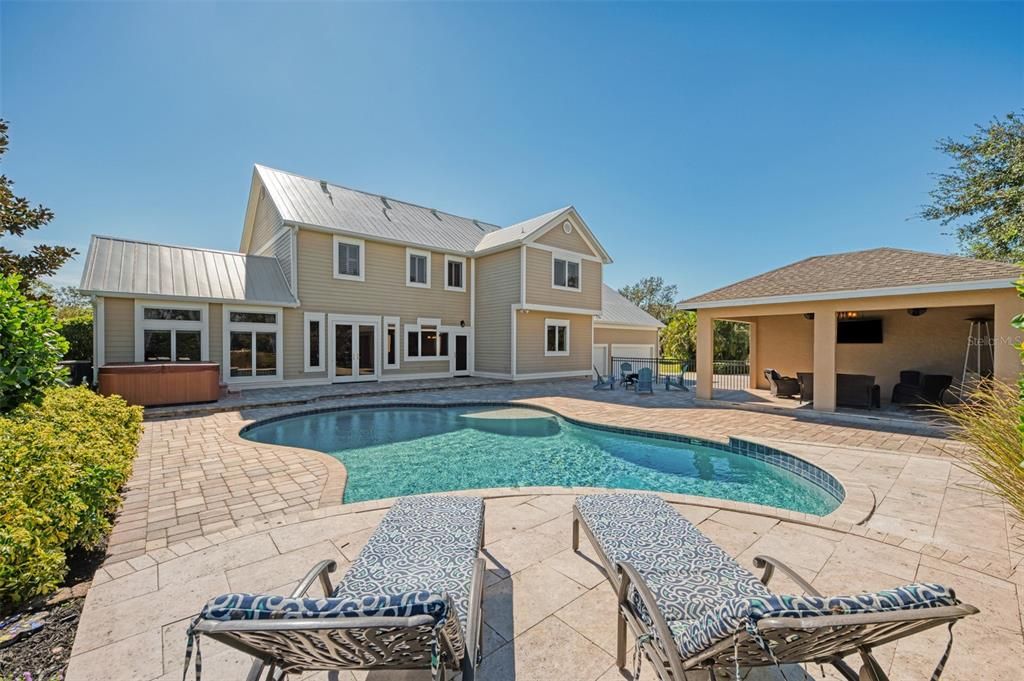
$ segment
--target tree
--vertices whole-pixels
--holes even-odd
[[[626,286],[620,289],[619,293],[649,314],[662,321],[667,321],[675,311],[674,305],[678,292],[676,285],[667,285],[661,276],[653,276],[641,279],[638,283]]]
[[[78,252],[70,247],[36,244],[28,255],[19,255],[0,245],[0,275],[19,274],[21,291],[30,291],[39,278],[52,275],[69,259]],[[15,196],[12,190],[13,182],[5,175],[0,175],[0,238],[10,235],[21,238],[27,231],[38,229],[50,222],[54,216],[53,212],[40,204],[33,207],[27,198]],[[9,140],[7,121],[0,119],[0,158],[6,152]]]
[[[747,360],[749,356],[749,324],[741,322],[736,322],[721,320],[715,320],[714,329],[714,338],[715,360]]]
[[[36,282],[32,289],[33,297],[47,300],[55,308],[58,318],[62,321],[66,319],[87,316],[91,319],[93,311],[91,298],[76,287],[70,286],[64,286],[56,287],[45,282]]]
[[[659,337],[662,357],[672,358],[693,361],[696,354],[696,312],[679,310],[674,313],[666,322],[666,327],[661,330]]]
[[[920,216],[947,225],[955,224],[955,234],[964,253],[973,257],[1011,262],[1024,262],[1024,121],[1018,113],[1008,113],[1004,119],[995,118],[988,126],[976,125],[976,132],[963,141],[946,138],[939,141],[937,149],[952,157],[954,164],[947,173],[936,174],[937,186],[929,193],[933,202],[922,209]]]
[[[68,343],[60,333],[60,325],[51,306],[45,301],[33,300],[25,296],[19,275],[0,276],[0,413],[4,413],[24,402],[32,402],[41,399],[46,388],[62,383],[67,371],[58,365],[68,349]]]

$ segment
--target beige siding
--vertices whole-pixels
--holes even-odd
[[[557,248],[593,256],[598,256],[588,245],[580,233],[578,225],[574,224],[574,230],[569,234],[565,234],[561,223],[557,224],[544,234],[535,240],[538,243],[543,244]]]
[[[511,305],[519,303],[520,289],[520,249],[514,249],[476,259],[476,302],[475,367],[477,371],[507,374],[511,373]]]
[[[223,313],[221,304],[216,304],[210,303],[209,308],[209,361],[221,364],[223,357]]]
[[[796,377],[797,372],[813,372],[813,360],[814,321],[805,319],[801,314],[759,317],[753,320],[756,324],[755,332],[757,347],[756,358],[757,366],[752,368],[759,388],[767,389],[769,385],[762,375],[765,368],[773,368],[783,375]]]
[[[285,379],[314,378],[325,374],[304,373],[303,366],[302,312],[309,312],[377,316],[398,316],[403,326],[400,344],[401,353],[400,370],[385,370],[384,375],[448,372],[449,360],[429,361],[405,361],[404,325],[416,322],[419,317],[440,318],[442,325],[458,326],[462,321],[469,325],[469,292],[444,291],[444,253],[431,253],[431,289],[406,286],[405,247],[365,241],[365,280],[361,282],[335,279],[333,275],[333,239],[331,235],[309,230],[300,230],[298,237],[298,295],[303,308],[285,312]]]
[[[105,362],[109,363],[128,362],[135,362],[134,333],[134,300],[126,298],[109,298],[104,298],[105,352]]]
[[[612,344],[653,345],[657,350],[658,340],[658,334],[657,330],[647,330],[625,329],[608,328],[594,327],[594,344],[605,344],[609,345],[609,351]]]
[[[517,376],[557,372],[578,371],[590,371],[592,362],[592,336],[591,331],[592,317],[581,315],[567,315],[559,313],[547,313],[536,311],[526,312],[522,311],[517,314]],[[570,321],[569,345],[571,353],[567,356],[546,357],[544,353],[545,345],[545,319],[564,319]]]
[[[270,238],[281,229],[283,223],[282,218],[271,200],[266,194],[265,190],[261,188],[256,209],[254,214],[252,232],[249,244],[249,253],[253,253],[269,242]]]
[[[552,288],[552,271],[554,254],[549,251],[533,248],[526,248],[526,302],[530,304],[547,305],[595,310],[600,310],[602,306],[602,265],[598,262],[586,260],[581,262],[581,288],[579,292],[561,290]]]

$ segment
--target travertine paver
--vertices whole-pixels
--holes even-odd
[[[181,679],[185,628],[206,597],[230,589],[286,591],[316,559],[335,558],[343,572],[385,511],[382,504],[369,502],[313,512],[310,517],[223,541],[144,570],[157,570],[157,579],[122,576],[93,589],[86,604],[68,675],[68,681],[168,681]],[[480,678],[487,681],[542,680],[587,681],[621,679],[614,667],[614,596],[588,545],[577,554],[570,549],[572,493],[534,495],[509,493],[486,500],[488,574],[485,591],[485,655]],[[871,538],[742,513],[681,504],[676,507],[748,568],[757,553],[766,552],[792,564],[821,591],[836,593],[875,590],[917,580],[938,581],[953,586],[963,600],[982,608],[984,614],[957,624],[955,649],[943,677],[949,681],[1020,678],[1019,661],[1024,655],[1017,582],[990,575]],[[895,681],[927,679],[946,642],[946,630],[937,630],[881,648],[877,655]],[[248,665],[244,656],[211,640],[203,645],[203,672],[206,679],[242,678]],[[429,672],[339,674],[339,681],[428,679]],[[815,679],[839,679],[835,673],[815,667],[805,670]],[[796,589],[782,574],[772,582],[778,592]],[[808,678],[792,667],[785,674],[788,680]],[[767,673],[744,678],[783,678],[769,669]],[[123,588],[124,600],[111,599]],[[323,680],[328,676],[321,674],[304,678]],[[287,536],[287,550],[277,546]]]

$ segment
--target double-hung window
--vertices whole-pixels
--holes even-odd
[[[579,291],[581,287],[581,260],[566,256],[561,256],[555,255],[553,258],[552,287],[558,289]]]
[[[282,377],[283,354],[280,335],[282,311],[278,308],[234,308],[224,307],[224,331],[226,342],[228,372],[226,377],[230,381],[250,381],[278,379]]]
[[[545,356],[567,356],[570,354],[569,349],[569,343],[570,325],[569,320],[545,319]]]
[[[430,272],[430,262],[431,256],[429,251],[425,251],[408,248],[406,250],[406,284],[411,287],[430,288],[431,281]]]
[[[465,279],[466,259],[461,257],[450,255],[445,255],[445,270],[446,274],[445,291],[459,291],[464,292],[466,289]]]
[[[135,359],[140,362],[192,362],[208,360],[207,316],[209,307],[205,304],[192,304],[137,301],[135,309],[136,320],[135,329]]]
[[[339,279],[358,281],[364,281],[365,249],[365,244],[364,240],[340,236],[335,236],[333,240],[334,246],[333,262],[334,266],[334,278]]]
[[[420,318],[417,324],[405,324],[406,340],[406,360],[417,361],[440,359],[446,359],[449,355],[449,336],[448,332],[440,330],[440,320],[434,319],[424,319]]]

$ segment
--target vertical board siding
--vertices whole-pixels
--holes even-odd
[[[511,373],[511,306],[519,302],[520,288],[520,249],[509,250],[476,259],[476,304],[475,367],[476,371],[504,374]]]

